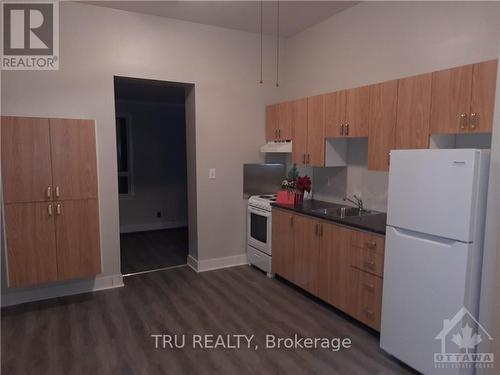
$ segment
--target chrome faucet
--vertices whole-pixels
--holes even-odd
[[[364,210],[363,203],[362,199],[361,199],[354,194],[353,197],[356,200],[351,199],[346,195],[343,200],[346,201],[348,201],[356,205],[360,211],[362,211]]]

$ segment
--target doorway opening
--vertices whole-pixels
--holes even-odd
[[[121,271],[124,276],[186,265],[189,250],[188,229],[187,149],[186,134],[186,96],[187,85],[179,83],[114,76],[114,80],[118,181],[120,221],[120,241]]]

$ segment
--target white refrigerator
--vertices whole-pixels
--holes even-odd
[[[454,323],[463,306],[474,316],[478,316],[483,235],[489,167],[489,151],[472,149],[437,149],[433,150],[399,150],[391,152],[389,179],[385,258],[380,346],[383,350],[424,374],[469,374],[474,370],[435,363],[435,353],[455,351],[459,347],[450,342],[450,337],[443,337],[446,324]]]

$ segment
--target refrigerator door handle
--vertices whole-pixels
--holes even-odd
[[[437,236],[426,234],[405,229],[396,227],[392,227],[399,235],[404,236],[410,238],[416,238],[442,244],[449,247],[453,246],[453,244],[458,243],[467,243],[469,242],[464,242]]]

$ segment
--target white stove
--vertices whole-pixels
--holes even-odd
[[[267,273],[268,277],[272,277],[272,246],[271,242],[272,234],[272,210],[271,203],[276,201],[276,194],[270,194],[268,195],[261,195],[251,196],[248,201],[247,228],[247,254],[249,263],[261,269]]]
[[[272,210],[271,203],[275,202],[278,195],[274,194],[270,194],[268,195],[259,195],[251,196],[248,201],[248,205],[251,206],[267,210],[267,211],[271,211]]]

